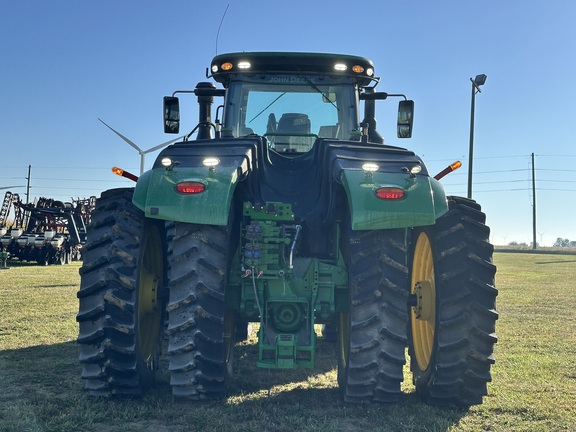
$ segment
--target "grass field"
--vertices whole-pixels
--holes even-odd
[[[254,368],[256,350],[252,340],[237,347],[235,368],[237,372],[232,379],[229,398],[222,402],[199,403],[172,401],[167,373],[160,373],[155,387],[140,399],[101,400],[84,395],[78,359],[76,314],[79,264],[43,267],[13,264],[10,270],[0,270],[0,432],[50,431],[144,431],[157,432],[180,431],[291,431],[576,431],[576,256],[503,253],[496,253],[499,319],[497,326],[496,364],[493,368],[493,382],[483,405],[464,410],[429,407],[417,401],[408,371],[403,387],[404,395],[399,404],[392,406],[366,405],[346,405],[340,400],[336,380],[336,365],[333,346],[321,339],[318,348],[318,367],[312,371],[270,371]]]

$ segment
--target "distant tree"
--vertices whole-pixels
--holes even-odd
[[[513,241],[508,244],[508,246],[509,246],[517,248],[525,248],[529,246],[526,242],[522,242],[520,243],[516,241]]]
[[[553,246],[556,247],[569,247],[571,244],[576,242],[572,242],[568,239],[564,239],[560,237],[559,236]]]

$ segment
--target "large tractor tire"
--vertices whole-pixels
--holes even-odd
[[[405,363],[406,329],[408,318],[406,307],[408,296],[408,283],[407,250],[405,240],[405,230],[371,231],[349,231],[344,234],[342,242],[344,258],[348,266],[350,295],[349,312],[340,314],[337,331],[338,335],[338,381],[345,401],[354,403],[375,402],[393,403],[397,401],[401,392],[401,383],[403,379],[403,367]]]
[[[491,381],[490,368],[494,362],[493,347],[497,340],[495,333],[495,323],[498,317],[495,307],[497,292],[494,283],[496,269],[492,262],[493,247],[489,242],[489,229],[485,224],[485,217],[478,204],[465,198],[449,197],[449,211],[438,220],[434,226],[422,229],[414,230],[412,239],[411,290],[410,322],[408,326],[410,363],[416,391],[423,400],[434,405],[447,405],[468,406],[482,403],[482,397],[487,394],[487,382]]]
[[[144,214],[131,203],[133,189],[115,189],[103,192],[92,214],[92,219],[87,232],[88,241],[83,248],[83,265],[80,270],[81,283],[78,295],[80,305],[77,320],[80,326],[78,341],[81,345],[80,360],[83,366],[82,377],[90,394],[97,396],[128,395],[140,395],[153,381],[161,349],[165,303],[165,243],[164,222],[145,219]]]
[[[234,339],[235,315],[230,311],[226,311],[225,298],[229,260],[230,242],[229,229],[224,226],[214,226],[176,223],[170,228],[172,241],[168,256],[170,265],[169,276],[170,283],[169,288],[170,296],[167,308],[169,317],[168,333],[169,337],[168,355],[173,396],[195,400],[212,399],[220,399],[226,397],[227,377],[231,368]]]

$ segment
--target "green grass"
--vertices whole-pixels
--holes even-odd
[[[252,431],[482,431],[575,431],[576,425],[576,256],[503,253],[496,253],[499,319],[497,326],[496,364],[493,369],[493,382],[483,405],[464,410],[429,407],[417,401],[408,371],[403,387],[404,395],[399,404],[393,406],[367,405],[347,405],[341,401],[336,383],[336,365],[333,346],[321,339],[318,348],[316,369],[295,371],[266,371],[255,367],[256,349],[252,340],[237,347],[235,367],[236,373],[230,382],[230,396],[226,401],[199,403],[172,400],[167,372],[160,372],[155,387],[142,398],[112,400],[91,398],[84,394],[78,359],[76,313],[79,264],[43,267],[13,264],[10,270],[0,270],[0,432],[42,431],[152,431],[156,432],[225,430],[229,432]]]

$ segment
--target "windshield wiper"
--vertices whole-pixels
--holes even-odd
[[[270,107],[275,103],[283,96],[288,92],[284,92],[277,97],[268,105],[250,120],[249,119],[248,124],[250,123],[257,118]]]

